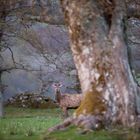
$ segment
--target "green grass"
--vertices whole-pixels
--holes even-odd
[[[132,131],[125,129],[127,130],[111,130],[109,131],[105,130],[90,132],[86,134],[82,134],[80,129],[76,128],[77,127],[72,126],[67,129],[62,131],[58,131],[48,134],[47,131],[48,128],[53,126],[61,122],[62,121],[61,116],[61,110],[59,109],[27,109],[19,108],[7,107],[5,110],[5,118],[1,119],[0,120],[0,140],[140,140],[140,135]],[[71,113],[73,112],[72,110]]]
[[[43,132],[44,133],[50,127],[59,123],[61,119],[60,118],[60,110],[58,109],[29,109],[17,108],[7,107],[5,111],[5,118],[1,119],[0,120],[0,136],[1,136],[0,140],[25,140],[23,139],[38,140],[42,138],[39,138]]]

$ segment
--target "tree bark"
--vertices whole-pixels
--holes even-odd
[[[1,91],[0,92],[0,118],[4,116],[3,109],[3,97]]]
[[[0,71],[0,117],[1,119],[4,115],[3,108],[3,93],[2,95],[3,90],[1,80],[1,75],[2,73]]]
[[[79,1],[69,0],[61,0],[62,7],[65,14],[66,23],[67,23],[71,39],[71,47],[73,54],[74,60],[77,68],[82,90],[84,97],[82,102],[80,106],[76,111],[74,115],[77,118],[82,115],[86,116],[90,115],[95,116],[100,115],[104,119],[109,121],[114,124],[118,123],[124,126],[134,126],[135,119],[138,112],[137,107],[136,99],[138,94],[137,86],[133,79],[129,65],[127,53],[127,46],[125,40],[125,32],[124,32],[126,12],[125,1],[123,0],[117,0],[113,2],[105,0],[98,1],[96,0],[83,0]]]

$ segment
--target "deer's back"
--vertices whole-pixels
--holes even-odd
[[[82,96],[82,94],[63,94],[61,97],[60,103],[60,107],[64,107],[71,108],[78,107],[80,104]]]

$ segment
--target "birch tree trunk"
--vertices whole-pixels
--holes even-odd
[[[84,97],[80,106],[75,112],[75,116],[78,118],[81,114],[85,116],[89,116],[90,115],[95,116],[99,115],[106,119],[115,124],[118,123],[124,126],[133,126],[136,118],[137,113],[137,104],[136,100],[138,92],[137,84],[134,82],[129,65],[127,53],[127,46],[125,40],[125,32],[124,32],[126,12],[125,1],[123,0],[115,0],[114,2],[106,0],[79,0],[61,0],[62,7],[65,15],[66,23],[67,23],[71,39],[71,47],[73,54],[74,60],[77,68],[82,90]]]

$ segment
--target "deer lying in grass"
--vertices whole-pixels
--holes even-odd
[[[80,105],[82,97],[82,94],[67,94],[69,93],[62,94],[60,90],[60,89],[62,85],[61,83],[57,83],[53,84],[53,85],[55,92],[55,99],[59,106],[62,110],[64,114],[64,117],[68,117],[68,109],[71,108],[76,108]]]

